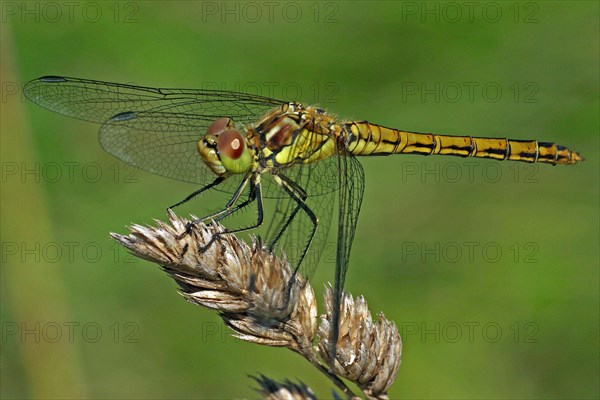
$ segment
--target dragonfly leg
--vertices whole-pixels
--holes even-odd
[[[217,240],[219,236],[226,234],[237,233],[254,229],[260,227],[262,224],[264,219],[264,215],[262,199],[261,188],[259,183],[251,182],[251,187],[248,199],[236,206],[233,205],[237,199],[229,202],[224,210],[210,216],[215,218],[216,221],[222,220],[230,215],[256,201],[257,209],[257,221],[251,225],[234,229],[226,229],[220,232],[215,233],[207,243],[200,250],[202,252],[209,248],[215,240]],[[205,218],[193,221],[192,223],[205,220]]]
[[[213,220],[217,218],[222,214],[227,213],[239,199],[245,189],[250,178],[250,174],[244,178],[244,179],[232,197],[227,203],[223,209],[215,213],[210,214],[201,218],[193,220],[186,225],[186,229],[183,233],[179,235],[180,239],[191,232],[192,229],[199,223],[208,220]],[[210,184],[191,194],[185,199],[174,206],[176,206],[184,203],[202,192],[223,182],[225,178],[219,177]],[[248,197],[252,196],[252,191]]]
[[[168,208],[168,209],[172,209],[183,204],[207,190],[218,185],[226,179],[220,176],[214,180],[214,181],[189,195],[186,198],[179,202],[169,207]]]
[[[291,213],[289,217],[288,217],[280,228],[277,228],[277,233],[273,240],[267,245],[267,248],[271,251],[273,251],[276,245],[282,236],[293,220],[297,213],[300,209],[300,207],[297,203],[294,209]]]
[[[284,224],[277,229],[277,233],[268,245],[269,250],[273,250],[275,245],[280,239],[293,220],[299,210],[301,209],[300,202],[298,202],[294,196],[291,196],[294,200],[296,204],[294,210],[290,214],[288,218],[282,223]],[[286,180],[286,183],[295,191],[302,203],[306,202],[307,195],[303,188],[301,187],[295,182],[286,178],[279,177]],[[282,186],[283,186],[283,183],[277,182]],[[314,230],[311,237],[314,236]]]
[[[294,269],[294,275],[296,274],[306,254],[315,235],[318,225],[318,218],[305,202],[307,195],[305,191],[297,184],[284,176],[276,176],[275,179],[278,184],[285,190],[296,203],[296,208],[292,213],[280,230],[276,237],[270,245],[273,246],[282,235],[291,223],[298,210],[302,209],[306,214],[312,223],[313,227],[302,252]]]
[[[246,205],[255,199],[253,198],[254,194],[252,188],[247,199],[244,203],[234,207],[234,204],[238,201],[242,194],[245,190],[250,178],[248,175],[242,182],[236,190],[231,199],[225,204],[224,208],[216,212],[195,220],[190,223],[190,224],[194,225],[204,221],[211,220],[217,221],[224,218],[234,212]]]
[[[289,301],[291,297],[291,293],[296,275],[315,235],[318,225],[318,218],[305,202],[307,196],[305,191],[297,184],[285,176],[275,176],[274,179],[290,196],[295,201],[296,205],[290,216],[280,229],[278,233],[270,245],[274,246],[289,226],[297,213],[301,209],[304,211],[312,223],[313,227],[302,252],[294,269],[292,276],[287,286],[286,291],[284,305],[281,310],[286,310],[289,306]]]

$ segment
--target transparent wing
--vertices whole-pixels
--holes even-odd
[[[129,164],[158,175],[182,181],[206,185],[217,177],[206,165],[199,155],[197,148],[197,142],[200,135],[195,128],[181,123],[181,117],[175,114],[154,112],[132,112],[126,115],[119,114],[102,125],[99,135],[100,144],[104,150]],[[234,175],[214,189],[232,194],[239,185],[241,176]]]
[[[306,206],[312,211],[319,221],[314,235],[311,240],[314,225],[309,216],[290,195],[274,195],[277,199],[273,212],[269,213],[271,221],[267,221],[268,227],[265,237],[268,246],[285,254],[292,267],[300,267],[300,273],[308,279],[311,278],[321,258],[323,251],[328,245],[326,241],[330,227],[335,201],[335,186],[326,186],[325,182],[337,179],[336,164],[336,158],[332,157],[313,164],[305,164],[286,171],[286,177],[293,181],[300,187],[308,192],[307,187],[316,186],[319,182],[324,185],[317,190],[317,194],[309,195],[305,201]],[[328,246],[333,250],[335,246]],[[307,186],[302,186],[303,182]],[[331,261],[331,256],[327,259]]]
[[[345,151],[347,147],[339,142],[338,149],[340,155],[337,159],[339,168],[338,175],[340,189],[338,193],[338,218],[339,228],[337,238],[337,249],[336,266],[334,290],[334,296],[332,330],[333,346],[330,350],[330,359],[334,361],[335,347],[339,334],[339,316],[341,297],[344,288],[345,278],[349,263],[349,259],[363,196],[364,190],[364,172],[361,165],[355,157]]]
[[[178,126],[186,131],[193,128],[202,131],[206,124],[220,117],[230,117],[239,123],[252,123],[267,111],[285,103],[279,100],[245,93],[213,90],[155,88],[75,78],[48,76],[29,81],[24,88],[24,93],[32,101],[52,111],[71,117],[103,124],[116,115],[127,112],[143,112],[168,113],[180,118]],[[133,119],[132,124],[137,123]]]
[[[339,313],[341,296],[349,263],[349,259],[364,191],[364,173],[361,165],[355,157],[346,153],[346,147],[341,143],[338,147],[338,155],[321,161],[315,164],[310,164],[299,169],[287,171],[287,177],[297,182],[304,182],[312,186],[326,185],[329,189],[321,189],[321,194],[308,197],[305,202],[319,219],[319,225],[311,244],[307,242],[310,237],[312,224],[306,213],[298,209],[294,200],[289,197],[279,196],[267,236],[267,243],[272,244],[273,239],[278,244],[274,247],[283,250],[293,266],[298,265],[298,259],[306,245],[310,246],[300,265],[300,269],[303,275],[310,279],[325,249],[335,247],[326,241],[333,213],[334,203],[338,206],[338,226],[335,258],[327,257],[322,261],[336,261],[332,329],[332,343],[330,359],[334,359],[336,341],[339,334]]]
[[[353,241],[363,196],[364,190],[364,172],[362,167],[358,160],[350,154],[346,154],[342,153],[337,159],[339,167],[338,174],[340,187],[338,199],[339,205],[338,216],[339,228],[337,241],[336,287],[343,288],[349,260],[350,253]]]
[[[202,161],[197,152],[196,142],[214,120],[221,117],[228,117],[244,125],[255,123],[269,110],[285,103],[278,100],[237,92],[206,90],[153,88],[65,77],[43,77],[27,83],[24,90],[27,97],[41,106],[63,115],[102,124],[99,137],[101,145],[107,152],[130,164],[150,172],[177,180],[205,185],[216,177]],[[230,178],[217,189],[228,192],[234,190],[238,180]]]

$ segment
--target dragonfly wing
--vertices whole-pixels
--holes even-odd
[[[269,110],[284,103],[278,100],[244,93],[209,90],[154,88],[66,77],[44,77],[28,82],[23,91],[29,99],[50,110],[71,117],[103,124],[99,134],[100,143],[106,151],[127,163],[153,173],[177,180],[205,185],[216,177],[204,164],[197,151],[196,142],[205,133],[208,126],[218,118],[228,117],[244,125],[255,123]],[[216,189],[231,193],[239,183],[239,179],[229,179]]]
[[[330,360],[335,360],[335,347],[339,334],[340,309],[346,274],[349,263],[349,258],[361,205],[364,191],[364,172],[362,166],[354,156],[346,153],[346,146],[338,141],[338,151],[339,157],[336,157],[338,164],[338,178],[340,189],[338,193],[338,218],[339,228],[337,238],[337,251],[332,324],[332,345],[330,349]]]
[[[339,186],[336,172],[337,166],[331,157],[311,164],[296,164],[277,171],[277,174],[285,176],[294,182],[306,192],[307,197],[326,196],[338,190]],[[288,197],[287,194],[283,195],[280,189],[273,179],[263,180],[262,193],[264,198],[273,198]]]
[[[285,102],[267,97],[237,92],[212,90],[155,88],[75,78],[50,76],[36,79],[27,83],[24,88],[25,95],[34,102],[50,110],[70,117],[98,123],[104,123],[118,114],[129,112],[158,112],[182,115],[189,128],[195,128],[203,133],[206,128],[206,121],[211,122],[220,117],[229,117],[240,123],[253,123],[269,110],[285,103]],[[198,115],[202,118],[192,118]]]
[[[130,112],[125,114],[119,114],[105,122],[100,128],[99,141],[104,150],[131,165],[155,174],[177,180],[204,185],[214,180],[216,176],[206,165],[202,160],[197,149],[197,142],[200,136],[197,131],[190,126],[189,121],[193,118],[172,113],[150,112]],[[239,184],[239,179],[228,179],[214,189],[232,194]],[[199,124],[202,117],[194,116],[195,123]]]
[[[318,219],[318,224],[313,237],[314,224],[310,217],[291,196],[272,192],[272,197],[277,198],[273,212],[266,214],[271,216],[272,220],[267,222],[268,227],[265,235],[267,245],[274,249],[284,253],[293,268],[300,267],[300,273],[308,279],[312,277],[323,252],[327,246],[326,242],[331,222],[335,200],[335,187],[315,189],[317,194],[309,193],[304,203]],[[305,187],[318,186],[318,178],[323,178],[320,185],[324,185],[337,175],[334,157],[312,164],[304,164],[285,170],[285,176],[302,190],[308,192]],[[322,261],[332,261],[333,257],[329,257]],[[329,246],[333,250],[334,246]]]
[[[212,122],[221,117],[228,117],[236,122],[246,126],[254,124],[270,110],[286,103],[280,100],[240,92],[194,89],[177,89],[155,88],[67,77],[48,76],[32,80],[25,85],[24,92],[29,99],[50,110],[69,117],[103,124],[99,138],[103,148],[123,161],[153,173],[178,180],[205,185],[215,177],[207,173],[196,149],[196,142]],[[332,182],[327,185],[319,185],[321,170],[312,173],[313,178],[305,172],[301,175],[309,196],[320,195],[323,191],[336,190],[336,185]],[[263,196],[277,198],[281,194],[272,180],[267,180],[263,186]],[[231,193],[234,185],[221,184],[217,189]]]

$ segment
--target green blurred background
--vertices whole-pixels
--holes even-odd
[[[598,2],[271,2],[7,2],[2,3],[1,59],[2,77],[2,327],[1,398],[256,398],[248,374],[262,373],[276,379],[300,378],[322,397],[332,397],[329,383],[300,358],[286,350],[258,346],[233,340],[215,313],[185,303],[176,292],[175,284],[155,265],[129,257],[111,241],[108,232],[126,233],[125,225],[165,218],[164,209],[197,188],[126,167],[99,148],[95,125],[60,117],[25,101],[20,91],[24,82],[43,75],[55,74],[161,87],[241,89],[320,105],[341,116],[416,131],[554,141],[581,152],[587,161],[577,166],[532,166],[488,161],[402,156],[362,160],[366,173],[366,190],[347,281],[347,290],[366,297],[373,312],[382,311],[397,323],[404,337],[403,361],[391,398],[599,398],[599,209],[598,204],[599,94]],[[313,280],[318,291],[333,278],[332,259],[322,264]],[[208,204],[196,203],[184,211],[202,214]]]

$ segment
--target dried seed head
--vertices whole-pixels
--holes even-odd
[[[157,221],[155,227],[131,226],[129,235],[110,234],[136,256],[159,264],[179,284],[181,293],[190,302],[217,310],[236,336],[244,340],[265,345],[286,347],[298,352],[328,377],[348,397],[356,398],[352,392],[336,374],[354,381],[369,399],[386,398],[386,392],[394,381],[400,362],[401,342],[396,326],[381,315],[375,324],[372,320],[363,297],[355,299],[345,294],[341,303],[339,334],[335,345],[336,353],[333,374],[319,359],[313,342],[317,332],[317,309],[313,289],[304,279],[294,273],[285,259],[275,257],[255,239],[250,246],[232,234],[225,233],[225,228],[216,222],[208,226],[198,223],[189,228],[189,221],[179,217],[169,210],[169,224]],[[331,336],[332,306],[332,291],[330,287],[325,295],[326,315],[320,318],[318,352],[330,366],[329,351],[334,340]],[[276,384],[263,377],[259,382],[263,390],[275,399],[315,398],[304,385]],[[271,388],[278,388],[267,392]]]
[[[316,303],[312,287],[298,275],[294,275],[288,263],[275,257],[254,240],[252,247],[230,234],[218,234],[225,231],[224,227],[216,223],[209,226],[199,223],[191,229],[187,229],[189,222],[169,211],[169,224],[158,221],[156,227],[131,226],[129,236],[110,234],[119,242],[138,257],[157,263],[179,284],[183,296],[190,302],[218,310],[226,323],[235,331],[235,335],[247,341],[274,346],[285,346],[299,352],[311,351],[310,347],[316,332]]]
[[[368,398],[387,398],[387,391],[396,378],[401,359],[401,351],[402,347],[400,335],[394,323],[386,319],[383,314],[379,314],[377,322],[373,322],[366,302],[361,295],[355,299],[344,293],[341,303],[339,326],[339,333],[336,344],[336,354],[334,366],[334,373],[356,383]],[[329,350],[333,341],[331,325],[333,310],[333,290],[329,285],[325,295],[325,301],[326,315],[321,315],[321,323],[319,327],[319,354],[331,366]]]

